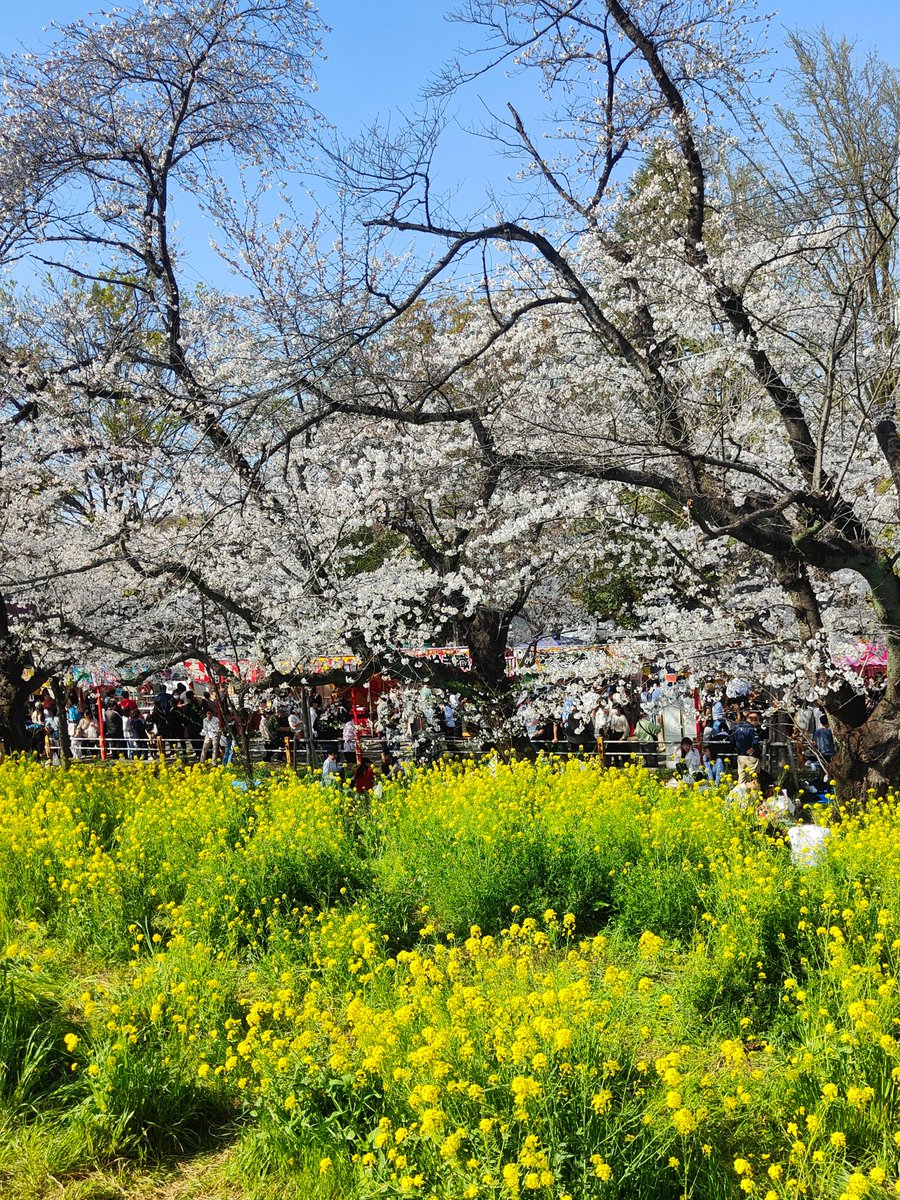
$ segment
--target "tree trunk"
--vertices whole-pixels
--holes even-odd
[[[828,775],[835,780],[838,795],[841,800],[863,802],[876,796],[884,796],[891,790],[900,787],[900,708],[891,701],[883,700],[863,723],[846,724],[832,717],[833,730],[837,749],[834,757],[828,765]]]
[[[25,728],[27,713],[27,693],[21,688],[21,665],[17,673],[15,659],[7,656],[6,647],[0,646],[0,743],[8,753],[21,752],[29,749],[30,745]]]
[[[254,773],[251,745],[251,738],[242,694],[239,705],[235,709],[235,734],[239,741],[239,747],[238,760],[249,782],[253,783]]]
[[[512,613],[479,607],[470,617],[460,621],[460,631],[470,654],[473,695],[473,701],[479,708],[488,742],[520,751],[527,743],[526,739],[517,737],[511,723],[515,709],[515,698],[511,680],[507,673],[506,652]]]
[[[834,779],[839,800],[864,803],[872,792],[883,797],[890,788],[900,786],[900,610],[900,585],[891,564],[874,559],[857,567],[870,585],[873,605],[881,620],[887,649],[887,663],[883,699],[870,711],[870,699],[845,681],[827,693],[822,702],[829,717],[836,748],[834,757],[824,767],[829,781]],[[821,634],[823,627],[819,605],[806,568],[798,559],[776,558],[776,573],[779,582],[789,595],[800,627],[812,639]]]
[[[59,724],[59,753],[61,766],[66,767],[72,758],[72,749],[68,730],[67,707],[67,694],[61,679],[55,675],[52,680],[52,691],[56,703],[57,717]]]
[[[23,673],[31,664],[23,658],[21,647],[15,635],[10,631],[7,607],[4,598],[0,596],[0,741],[7,752],[27,751],[31,746],[25,729],[30,686],[23,681]]]
[[[510,618],[507,614],[496,610],[478,607],[472,615],[460,624],[471,659],[473,677],[481,688],[490,694],[499,696],[509,691],[509,681],[506,671],[506,652]]]

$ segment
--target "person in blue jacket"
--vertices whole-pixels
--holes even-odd
[[[750,712],[747,717],[740,720],[732,727],[730,738],[732,747],[737,756],[738,784],[746,784],[751,776],[755,776],[758,765],[758,760],[748,752],[754,747],[758,749],[760,745],[759,730],[759,714],[755,712]]]

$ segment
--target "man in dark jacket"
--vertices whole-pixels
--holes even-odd
[[[148,754],[148,744],[146,724],[140,710],[136,709],[125,718],[125,733],[128,746],[128,757],[135,759],[145,758]]]
[[[195,757],[199,759],[203,746],[202,728],[204,717],[204,713],[194,693],[188,693],[183,703],[179,707],[179,712],[184,724],[185,739],[190,743]]]
[[[835,740],[826,715],[821,715],[820,723],[814,734],[814,739],[821,772],[825,783],[829,780],[829,764],[836,751]]]
[[[105,710],[103,719],[104,727],[103,731],[108,755],[113,758],[120,757],[124,749],[124,734],[122,717],[115,704],[109,704]]]
[[[751,776],[755,776],[759,759],[749,754],[751,747],[759,748],[760,742],[758,729],[759,721],[759,713],[752,712],[735,724],[731,731],[731,744],[737,756],[738,784],[746,784]]]

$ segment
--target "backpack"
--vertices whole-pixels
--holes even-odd
[[[757,743],[758,739],[756,730],[749,723],[741,722],[733,727],[731,735],[733,744],[737,753],[742,756],[746,755],[751,746]]]

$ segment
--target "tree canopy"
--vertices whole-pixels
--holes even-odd
[[[0,134],[0,246],[15,284],[0,297],[4,630],[6,708],[27,664],[51,671],[79,657],[147,664],[227,650],[258,659],[274,679],[300,675],[314,654],[346,648],[371,670],[421,671],[404,650],[430,642],[461,641],[471,652],[470,682],[509,712],[504,652],[515,628],[532,637],[597,612],[685,656],[750,642],[764,648],[772,685],[820,691],[859,781],[900,779],[900,577],[895,570],[900,451],[895,412],[898,77],[892,66],[821,34],[795,33],[788,101],[773,113],[755,95],[762,50],[758,23],[740,0],[466,0],[455,17],[476,31],[478,50],[446,66],[424,114],[403,130],[347,140],[310,103],[323,29],[311,5],[295,0],[169,0],[63,27],[46,55],[8,57]],[[512,103],[489,131],[516,161],[517,177],[489,218],[471,221],[437,191],[430,172],[444,103],[483,71],[535,74],[545,111],[538,127]],[[201,206],[236,282],[233,292],[193,282],[176,226],[184,206]],[[885,697],[876,709],[840,667],[842,643],[878,634],[889,650]],[[318,209],[283,189],[273,216],[272,172],[305,167],[327,180]]]

